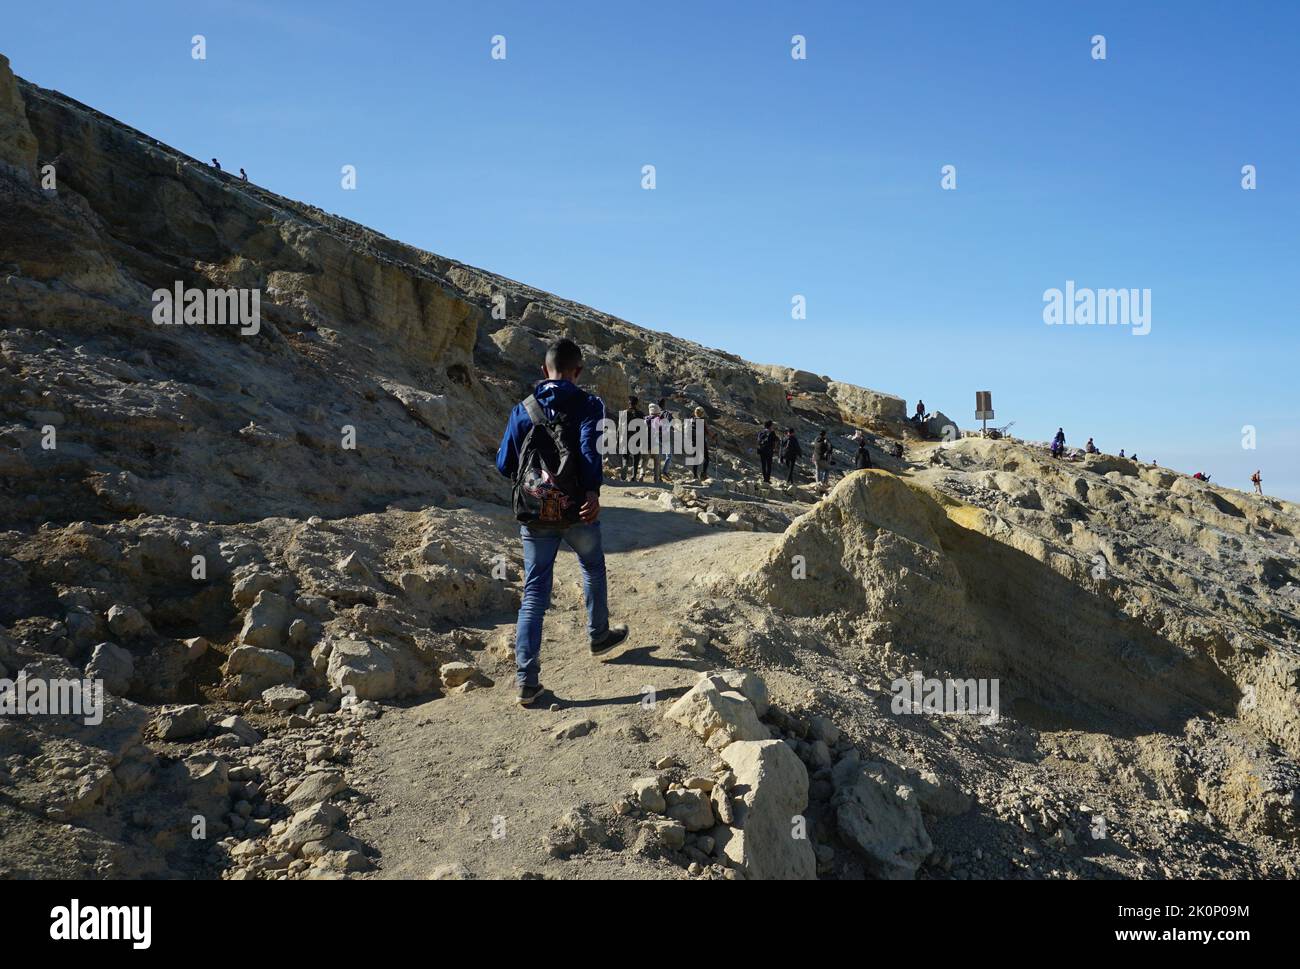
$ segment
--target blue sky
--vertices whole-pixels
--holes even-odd
[[[992,389],[999,422],[1040,440],[1064,425],[1071,443],[1096,442],[1242,488],[1258,466],[1268,492],[1300,500],[1300,436],[1296,286],[1300,273],[1300,4],[1285,2],[822,2],[308,3],[205,0],[189,3],[66,3],[10,4],[1,48],[21,76],[79,99],[195,156],[247,169],[255,181],[435,252],[490,269],[643,324],[766,362],[781,362],[925,402],[972,426],[974,390]],[[1151,289],[1151,333],[1138,338],[1125,327],[1046,327],[1042,293],[1069,280],[1081,287]],[[940,189],[941,166],[957,166],[957,190]],[[340,188],[342,165],[357,166],[357,190]],[[792,35],[807,37],[807,60],[790,58]],[[1240,188],[1244,164],[1257,166],[1258,189]],[[191,59],[192,35],[206,36],[207,60]],[[807,320],[791,320],[793,295],[807,298]],[[506,36],[506,60],[489,57],[494,34]],[[644,164],[656,165],[656,190],[640,188]],[[1256,427],[1257,450],[1242,449],[1242,426]],[[1106,60],[1091,57],[1093,35],[1106,36]]]

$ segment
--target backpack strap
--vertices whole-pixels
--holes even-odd
[[[543,409],[533,394],[530,394],[521,402],[533,425],[545,425],[550,423]]]

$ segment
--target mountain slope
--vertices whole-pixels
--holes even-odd
[[[0,716],[0,874],[260,878],[402,875],[724,877],[816,870],[821,877],[1083,877],[1272,876],[1296,873],[1300,809],[1300,509],[1105,455],[1060,462],[1022,441],[922,441],[899,397],[698,346],[404,244],[212,169],[75,101],[15,78],[0,60],[0,676],[100,678],[110,693],[103,725],[72,717]],[[708,485],[609,483],[604,520],[615,611],[635,628],[628,651],[603,666],[586,657],[575,568],[562,562],[543,655],[552,694],[540,710],[518,711],[507,697],[522,557],[493,455],[507,411],[530,387],[547,342],[564,334],[583,344],[591,385],[614,411],[631,395],[706,411],[719,435]],[[830,493],[757,481],[753,434],[766,418],[810,436],[826,428],[842,456],[855,429],[868,431],[875,470],[845,475]],[[258,292],[258,327],[154,323],[153,293],[181,288]],[[899,685],[913,675],[998,686],[999,717],[898,707]],[[806,821],[808,847],[774,835],[794,813]]]

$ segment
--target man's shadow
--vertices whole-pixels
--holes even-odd
[[[654,656],[654,651],[660,647],[649,645],[626,650],[606,661],[606,665],[625,665],[666,668],[675,668],[704,672],[719,665],[704,658],[680,659]],[[614,697],[580,699],[563,697],[547,688],[529,710],[549,710],[551,705],[557,705],[562,709],[578,709],[605,706],[641,704],[646,698],[648,691]],[[660,689],[652,683],[646,685],[653,690],[656,703],[677,698],[687,692],[691,687],[682,686]]]

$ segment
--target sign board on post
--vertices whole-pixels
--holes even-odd
[[[983,432],[987,435],[987,420],[995,418],[990,391],[976,391],[976,419],[984,422]]]

